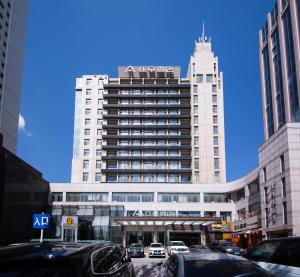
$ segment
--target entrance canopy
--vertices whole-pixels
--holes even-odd
[[[163,216],[127,216],[123,217],[115,217],[114,221],[122,226],[159,226],[182,225],[189,225],[200,226],[198,225],[206,226],[211,224],[216,223],[221,221],[221,218],[204,217],[200,217],[188,216],[183,217],[169,216],[171,217]]]

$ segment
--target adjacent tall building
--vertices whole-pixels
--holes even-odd
[[[23,61],[25,41],[26,26],[29,1],[27,0],[1,0],[0,3],[0,131],[3,135],[3,146],[15,154],[17,150],[18,124],[19,120],[21,87],[23,66]]]
[[[120,75],[116,78],[110,78],[106,75],[88,75],[77,79],[76,84],[75,121],[72,172],[72,182],[87,182],[168,183],[217,183],[226,181],[224,130],[223,85],[222,73],[218,72],[218,60],[214,55],[211,49],[211,42],[203,35],[195,44],[195,50],[191,58],[187,78],[180,78],[180,67],[166,66],[121,66],[118,70]]]
[[[264,125],[264,135],[266,141],[269,138],[280,128],[286,123],[291,122],[300,122],[300,66],[300,42],[299,38],[300,34],[300,0],[277,0],[272,11],[268,14],[266,23],[259,33],[259,41],[260,47],[259,51],[261,75]]]

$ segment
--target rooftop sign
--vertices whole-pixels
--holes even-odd
[[[148,78],[146,77],[152,78],[179,77],[180,75],[180,67],[176,66],[134,66],[131,65],[127,66],[119,66],[118,69],[119,77],[124,78],[128,78],[128,77],[132,78],[136,77],[137,78]]]

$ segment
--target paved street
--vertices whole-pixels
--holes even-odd
[[[132,262],[133,262],[135,268],[135,272],[137,277],[140,276],[154,277],[158,276],[159,265],[158,267],[157,264],[164,261],[166,259],[164,258],[150,258],[147,256],[143,258],[132,258]]]

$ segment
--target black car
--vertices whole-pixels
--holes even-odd
[[[207,246],[203,245],[191,245],[189,248],[191,252],[198,252],[207,251],[211,251]]]
[[[254,263],[241,257],[219,253],[205,251],[201,253],[179,254],[174,254],[169,257],[161,267],[159,276],[164,277],[197,277],[202,276],[225,277],[240,277],[244,276],[251,277],[275,277],[275,275],[269,273]]]
[[[133,243],[133,245],[132,243],[128,249],[128,255],[131,257],[144,257],[144,248],[142,244],[137,243]]]
[[[300,237],[287,237],[285,238],[279,238],[269,239],[262,242],[254,247],[243,254],[244,257],[255,262],[260,266],[265,269],[277,275],[277,276],[292,277],[300,276]]]
[[[86,244],[54,242],[45,242],[43,243],[26,243],[8,246],[0,248],[0,276],[30,276],[34,277],[45,276],[92,276],[109,274],[109,276],[128,277],[134,276],[134,269],[130,259],[126,256],[124,251],[119,246],[112,244]]]
[[[222,245],[220,251],[220,252],[225,253],[231,254],[235,255],[240,256],[243,251],[244,250],[239,247],[238,247],[231,245]]]

